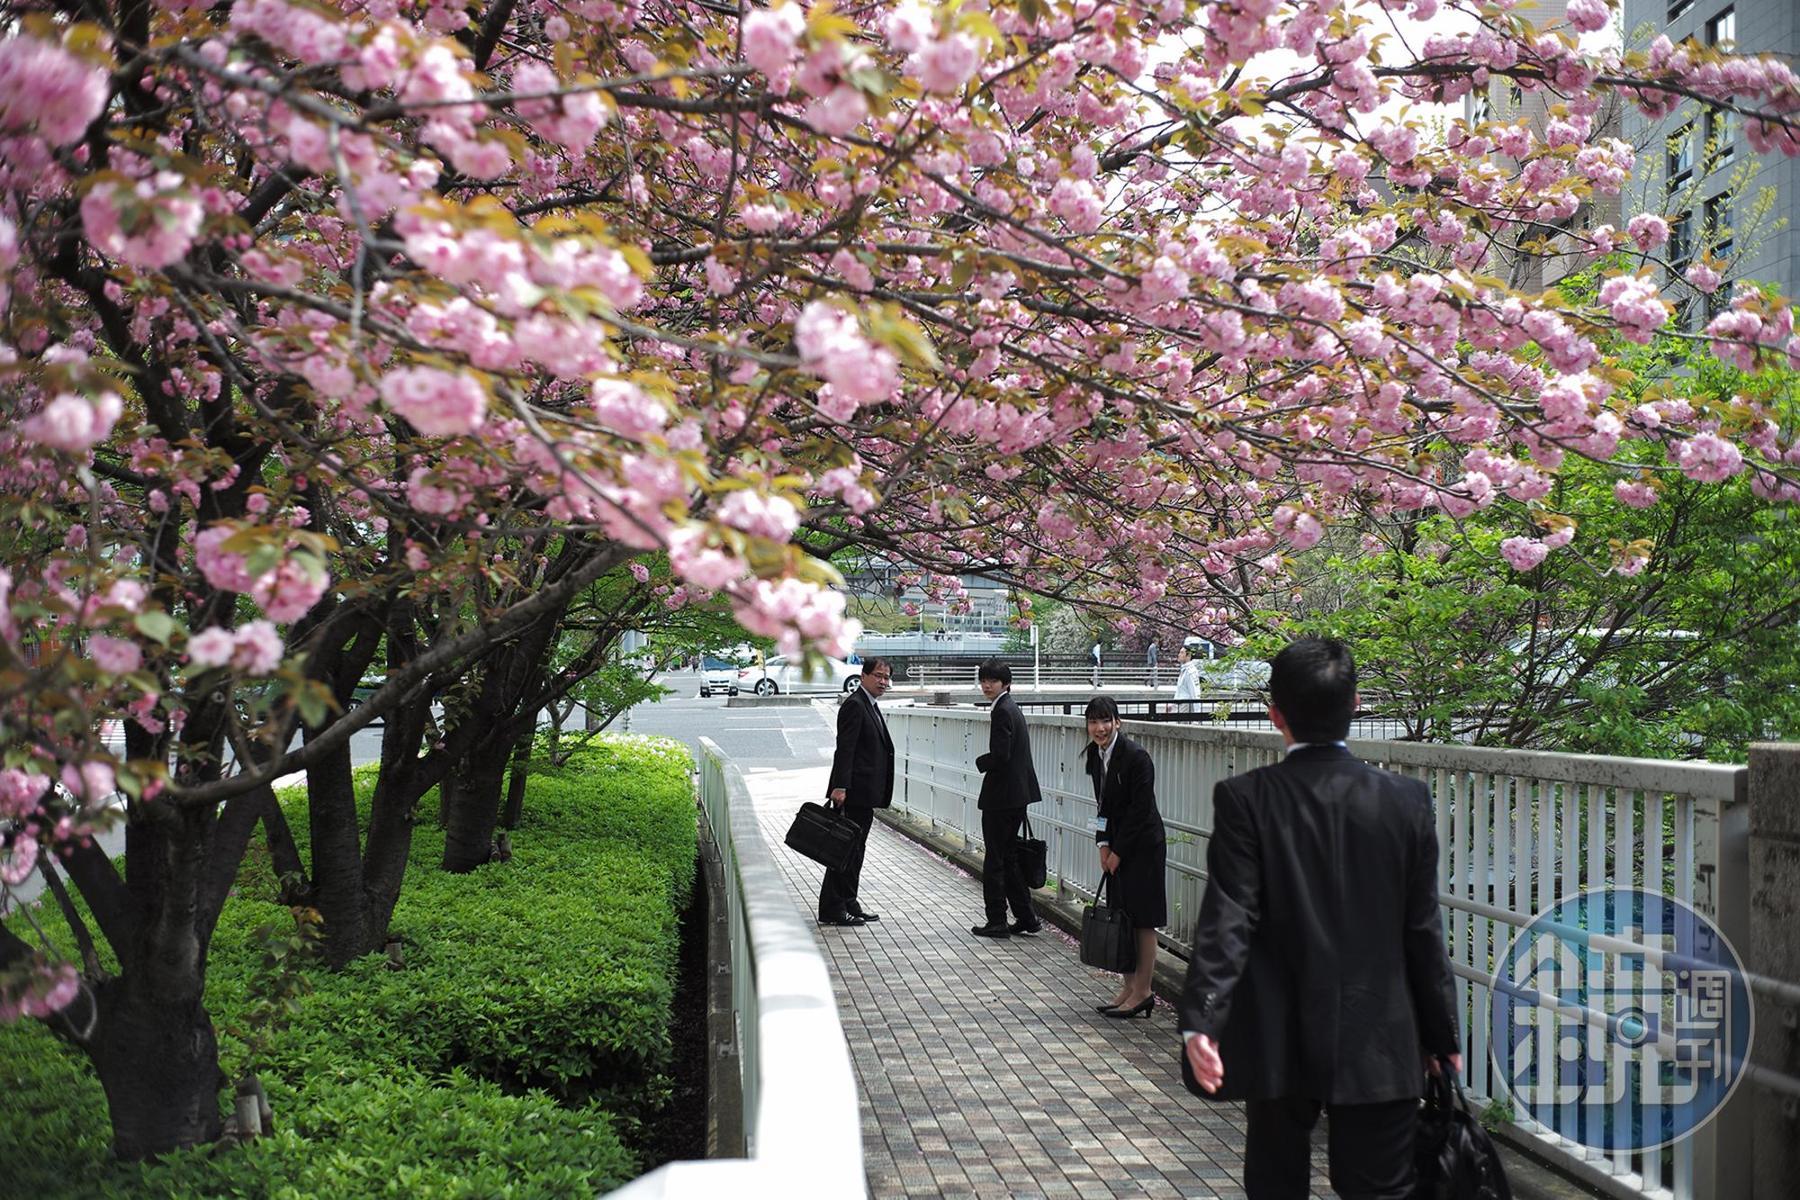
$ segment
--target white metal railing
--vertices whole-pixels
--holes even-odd
[[[713,741],[700,738],[700,798],[722,858],[731,956],[731,969],[747,1158],[670,1163],[610,1194],[615,1200],[645,1200],[776,1194],[832,1200],[867,1197],[857,1085],[830,978],[809,922],[803,919],[770,850],[742,775]]]
[[[1440,843],[1439,892],[1461,1009],[1468,1091],[1484,1102],[1500,1091],[1489,1055],[1490,979],[1514,931],[1563,898],[1596,886],[1631,886],[1673,895],[1704,915],[1741,946],[1747,942],[1747,846],[1746,769],[1740,766],[1359,740],[1350,747],[1363,760],[1424,780],[1433,794]],[[1213,787],[1222,778],[1272,762],[1283,752],[1279,734],[1253,730],[1127,721],[1125,731],[1148,750],[1156,764],[1158,802],[1169,836],[1167,878],[1170,918],[1163,940],[1184,954],[1189,950],[1205,882],[1205,843],[1211,832]],[[1615,1195],[1720,1200],[1747,1194],[1748,1099],[1740,1095],[1700,1132],[1666,1150],[1599,1154],[1530,1119],[1514,1127],[1580,1176]],[[977,709],[919,707],[888,710],[898,755],[895,806],[980,845],[975,756],[986,749],[989,716]],[[1091,898],[1099,867],[1088,823],[1096,806],[1083,761],[1087,739],[1080,715],[1031,714],[1032,752],[1045,800],[1031,812],[1033,829],[1049,843],[1049,873],[1065,890]]]

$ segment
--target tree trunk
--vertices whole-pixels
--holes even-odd
[[[198,995],[199,978],[196,974],[194,994],[184,1000],[150,992],[137,978],[112,978],[95,987],[100,1016],[92,1039],[86,1048],[107,1097],[116,1156],[128,1162],[216,1140],[223,1129],[218,1097],[226,1082],[218,1062],[218,1046],[210,1018]]]
[[[307,771],[309,823],[311,828],[314,901],[323,919],[324,958],[334,970],[379,947],[386,930],[372,930],[351,769],[348,742],[338,752],[325,756]]]
[[[508,778],[507,796],[500,823],[503,828],[509,830],[516,829],[522,816],[523,799],[528,779],[533,737],[529,734],[521,737],[514,747]]]
[[[488,861],[499,814],[505,770],[512,746],[510,741],[490,738],[477,743],[463,760],[462,769],[451,773],[460,777],[457,797],[446,827],[443,869],[453,873],[467,872]]]

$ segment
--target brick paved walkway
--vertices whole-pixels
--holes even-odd
[[[883,919],[860,928],[816,930],[835,982],[838,1004],[859,1084],[867,1175],[872,1197],[1240,1197],[1243,1116],[1237,1104],[1208,1104],[1186,1094],[1177,1072],[1178,1035],[1172,1010],[1160,1004],[1150,1020],[1111,1021],[1092,1009],[1115,994],[1117,978],[1080,965],[1074,941],[1047,925],[1045,935],[995,942],[973,937],[968,928],[984,918],[979,880],[878,821],[871,831],[861,888],[863,905]],[[763,829],[804,915],[814,916],[821,868],[782,846],[782,836],[800,801],[823,795],[826,770],[746,773]],[[1315,1136],[1313,1193],[1326,1195],[1322,1128]]]

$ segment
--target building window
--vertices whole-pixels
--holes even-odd
[[[1705,236],[1714,255],[1720,258],[1728,257],[1733,247],[1732,209],[1730,193],[1720,193],[1707,199],[1704,205]]]
[[[1705,40],[1707,45],[1716,47],[1725,46],[1735,46],[1735,10],[1728,7],[1705,23]]]
[[[1687,14],[1693,7],[1693,0],[1668,0],[1667,11],[1667,21],[1672,22]]]
[[[1685,269],[1694,251],[1692,211],[1684,211],[1671,222],[1668,244],[1668,259],[1672,271],[1679,274]]]
[[[1666,145],[1666,180],[1669,193],[1673,194],[1686,187],[1691,181],[1695,155],[1695,127],[1691,122],[1683,126],[1668,138]]]
[[[1715,170],[1732,160],[1734,133],[1730,111],[1717,108],[1709,108],[1704,112],[1703,121],[1705,163],[1707,171]]]

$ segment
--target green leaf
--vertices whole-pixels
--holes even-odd
[[[169,614],[160,610],[146,610],[135,615],[133,619],[134,626],[140,633],[158,643],[167,646],[178,625]]]

